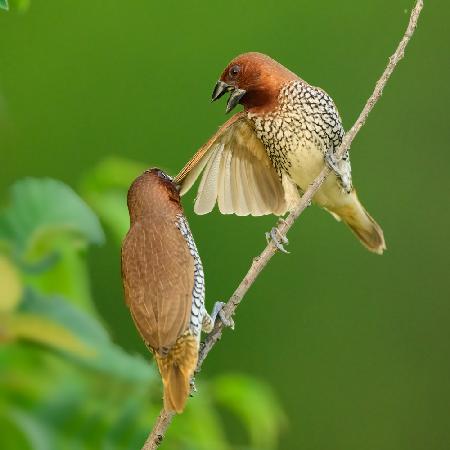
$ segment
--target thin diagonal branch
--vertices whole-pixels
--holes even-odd
[[[381,77],[377,82],[373,92],[367,101],[357,120],[350,130],[346,133],[340,146],[335,155],[338,160],[348,151],[353,140],[365,122],[369,114],[381,96],[386,84],[398,63],[404,56],[404,51],[416,28],[423,5],[423,0],[417,0],[416,4],[411,13],[409,23],[401,41],[389,61]],[[271,241],[259,256],[255,257],[249,270],[223,309],[226,317],[232,317],[243,298],[260,273],[277,251],[275,246]],[[298,204],[278,228],[284,237],[296,220],[310,204],[315,194],[332,170],[326,165],[301,198]],[[172,420],[173,414],[162,410],[149,437],[141,450],[153,450],[157,448],[163,439],[166,431]],[[217,321],[215,328],[207,337],[200,351],[197,369],[198,373],[204,361],[211,349],[221,337],[224,326],[221,321]]]

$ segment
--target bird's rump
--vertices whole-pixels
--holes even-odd
[[[199,187],[194,209],[197,214],[205,214],[211,211],[217,201],[220,212],[224,214],[248,215],[259,216],[269,214],[283,215],[288,209],[289,205],[286,191],[281,179],[271,162],[261,141],[256,135],[250,122],[243,113],[238,113],[222,126],[214,136],[202,147],[186,165],[175,179],[181,186],[182,195],[190,189],[203,171],[203,175]]]

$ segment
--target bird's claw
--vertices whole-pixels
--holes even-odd
[[[227,317],[224,312],[223,309],[226,303],[222,302],[218,301],[219,302],[216,302],[213,308],[211,315],[212,321],[213,319],[214,323],[218,316],[224,326],[231,328],[233,331],[235,326],[233,318],[231,317]]]
[[[290,253],[284,248],[283,244],[287,245],[289,242],[287,237],[283,235],[277,227],[273,227],[270,232],[266,232],[265,237],[266,235],[267,242],[272,242],[278,250],[286,254]]]

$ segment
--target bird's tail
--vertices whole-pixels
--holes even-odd
[[[344,221],[367,249],[373,252],[381,255],[386,248],[383,231],[376,221],[373,219],[360,202],[356,195],[356,192],[352,192],[353,201],[342,206],[330,209],[331,213]]]
[[[155,354],[158,367],[162,377],[164,388],[164,406],[165,410],[180,413],[183,411],[186,401],[190,393],[190,382],[197,364],[198,354],[198,341],[193,335],[188,332],[180,336],[175,344],[170,350],[166,356]]]

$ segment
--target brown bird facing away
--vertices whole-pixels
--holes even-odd
[[[217,100],[227,92],[231,92],[225,112],[230,111],[240,102],[245,110],[232,116],[186,165],[175,179],[181,186],[181,195],[188,191],[203,171],[194,209],[198,215],[210,212],[217,201],[220,212],[224,214],[251,215],[256,216],[270,214],[283,215],[294,207],[298,201],[299,192],[304,192],[327,162],[334,171],[325,181],[314,197],[314,202],[330,212],[338,220],[343,220],[370,251],[381,254],[386,248],[382,230],[361,204],[352,185],[350,161],[348,151],[339,162],[333,157],[342,142],[344,131],[341,119],[332,99],[321,89],[310,85],[288,69],[266,55],[252,52],[240,55],[230,62],[223,72],[213,91],[212,99]],[[273,229],[271,234],[278,247],[282,249]]]
[[[128,192],[128,206],[130,217],[130,229],[124,240],[122,247],[122,276],[125,298],[135,324],[145,343],[154,355],[163,380],[164,390],[164,406],[167,411],[182,412],[190,390],[190,385],[197,363],[201,331],[211,332],[216,316],[221,314],[222,302],[217,302],[210,317],[206,312],[204,302],[205,294],[204,275],[201,260],[180,203],[179,188],[165,173],[158,169],[152,169],[145,172],[134,181]],[[220,316],[227,325],[232,324]]]

